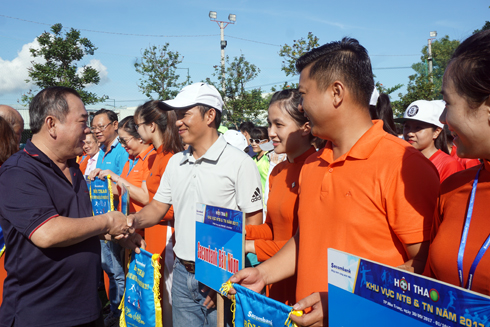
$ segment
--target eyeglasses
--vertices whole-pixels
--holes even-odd
[[[121,138],[119,138],[119,142],[123,145],[126,146],[130,140],[131,142],[131,140],[135,138],[133,137],[131,137],[127,139]]]
[[[135,128],[137,132],[140,126],[141,125],[146,124],[146,122],[142,122],[144,123],[135,124]]]
[[[249,141],[252,145],[252,143],[259,144],[265,142],[269,141],[267,140],[269,139],[254,139],[250,138]]]
[[[114,122],[110,122],[104,126],[95,126],[90,128],[92,132],[98,131],[97,130],[101,132],[105,131],[105,130],[109,125],[113,123]]]

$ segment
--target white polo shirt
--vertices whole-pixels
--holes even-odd
[[[200,203],[242,211],[246,213],[254,212],[262,209],[261,179],[256,164],[246,153],[232,146],[225,141],[221,135],[202,157],[196,160],[192,154],[192,146],[185,151],[173,155],[167,165],[159,186],[153,200],[173,205],[176,242],[174,249],[176,256],[184,260],[195,261],[195,237],[196,203]]]

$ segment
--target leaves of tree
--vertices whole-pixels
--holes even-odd
[[[225,62],[226,62],[225,77],[224,81],[225,85],[225,92],[223,92],[222,87],[223,78],[222,73],[222,66],[218,65],[214,66],[215,71],[212,75],[218,80],[214,82],[209,78],[206,79],[206,82],[215,86],[219,91],[225,103],[225,109],[223,119],[224,124],[238,129],[241,122],[246,121],[251,121],[256,122],[267,110],[269,101],[263,97],[261,89],[246,90],[246,84],[258,76],[260,69],[255,65],[248,62],[243,54],[239,57],[235,57],[231,63],[227,55]]]
[[[312,32],[309,32],[306,38],[301,38],[297,40],[293,40],[293,44],[291,46],[287,44],[284,45],[279,52],[279,56],[283,58],[281,71],[282,69],[286,74],[286,76],[293,76],[298,74],[296,70],[295,63],[302,55],[319,46],[319,37],[314,36]]]
[[[407,92],[404,96],[399,92],[399,100],[393,102],[393,109],[395,113],[399,115],[404,112],[411,102],[418,100],[426,100],[443,99],[440,93],[442,85],[442,79],[446,68],[452,55],[457,47],[461,43],[457,40],[450,40],[448,34],[442,38],[433,42],[432,43],[433,70],[431,75],[429,74],[427,62],[429,56],[428,51],[428,44],[422,48],[422,54],[420,62],[412,64],[412,68],[417,72],[409,77],[409,82],[407,86]],[[433,77],[433,82],[432,84],[429,77]]]
[[[81,36],[79,31],[72,28],[65,34],[63,32],[63,25],[58,23],[51,27],[51,33],[45,31],[37,39],[40,45],[40,49],[31,48],[30,51],[33,58],[40,57],[45,59],[46,63],[38,63],[32,62],[32,67],[28,68],[28,73],[31,80],[27,79],[26,82],[32,81],[35,85],[42,89],[54,86],[62,86],[74,88],[80,95],[82,100],[85,104],[92,104],[105,101],[108,97],[104,95],[99,97],[97,94],[85,90],[86,87],[92,84],[98,84],[100,80],[99,72],[95,68],[85,65],[77,73],[78,67],[77,63],[83,59],[86,55],[93,55],[97,49],[90,40]],[[30,90],[20,98],[23,103],[28,104],[34,96],[32,90]]]
[[[178,52],[169,51],[169,42],[164,45],[160,46],[153,45],[143,50],[142,57],[134,65],[136,72],[142,75],[138,87],[142,93],[150,99],[154,99],[165,100],[174,98],[182,87],[191,83],[188,75],[185,82],[179,83],[178,80],[180,77],[176,72],[177,66],[181,63],[183,59]]]

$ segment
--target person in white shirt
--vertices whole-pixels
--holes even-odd
[[[85,176],[89,175],[96,167],[97,162],[99,154],[99,143],[93,133],[88,133],[90,134],[86,134],[86,139],[85,137],[83,149],[86,154],[86,158],[85,156],[80,163],[80,169]]]
[[[128,225],[134,228],[146,228],[158,224],[173,204],[176,241],[174,248],[176,259],[173,272],[172,299],[172,317],[174,326],[216,326],[217,319],[215,305],[216,292],[210,291],[195,279],[195,231],[196,203],[200,203],[243,211],[246,217],[246,224],[260,224],[262,220],[262,193],[259,173],[253,160],[243,151],[227,143],[224,137],[218,135],[217,129],[220,124],[223,101],[218,91],[214,87],[204,83],[196,83],[183,88],[175,99],[162,102],[162,110],[176,110],[177,116],[176,124],[183,142],[190,146],[187,150],[175,154],[169,161],[161,180],[159,188],[152,202],[134,215],[128,216]]]

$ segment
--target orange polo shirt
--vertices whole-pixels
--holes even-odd
[[[156,154],[154,150],[153,146],[150,145],[137,156],[134,158],[130,158],[126,163],[120,176],[133,185],[137,187],[141,187],[142,182],[146,180],[150,172],[151,165],[153,165]],[[129,212],[132,213],[139,211],[143,208],[142,204],[130,198],[129,205]],[[119,200],[119,211],[120,209],[121,201],[121,197]],[[121,193],[121,189],[122,188],[118,187],[119,194]],[[131,196],[131,189],[130,191],[129,191]]]
[[[299,177],[301,169],[306,159],[311,155],[317,151],[312,147],[300,156],[294,159],[294,163],[291,163],[287,160],[280,163],[273,169],[269,177],[269,195],[267,205],[267,214],[265,223],[260,225],[246,225],[246,240],[254,240],[255,248],[258,260],[262,262],[268,259],[278,252],[285,244],[296,232],[298,224],[297,208],[298,204]],[[267,286],[267,296],[281,302],[291,305],[295,304],[296,280],[296,275],[287,279],[271,285]]]
[[[299,236],[299,245],[297,255],[297,286],[296,299],[299,300],[315,292],[328,292],[328,264],[327,249],[332,248],[392,266],[398,266],[409,260],[403,244],[413,244],[429,240],[434,210],[440,184],[437,171],[433,164],[418,151],[406,142],[385,132],[382,121],[376,120],[373,125],[356,143],[347,153],[334,160],[331,141],[327,143],[326,147],[309,157],[304,164],[300,177],[300,188],[298,214]]]
[[[490,196],[490,163],[485,160],[484,164],[461,171],[451,176],[442,184],[435,214],[431,240],[431,244],[425,274],[437,279],[460,287],[457,259],[471,191],[473,182],[479,168],[482,167],[478,181],[470,227],[469,228],[463,260],[463,280],[466,285],[470,268],[478,252],[490,233],[487,202]],[[476,268],[472,284],[472,290],[479,293],[490,295],[490,251],[487,251]]]
[[[458,160],[451,156],[440,150],[437,150],[429,159],[435,166],[439,173],[441,183],[448,177],[453,174],[464,169]]]

